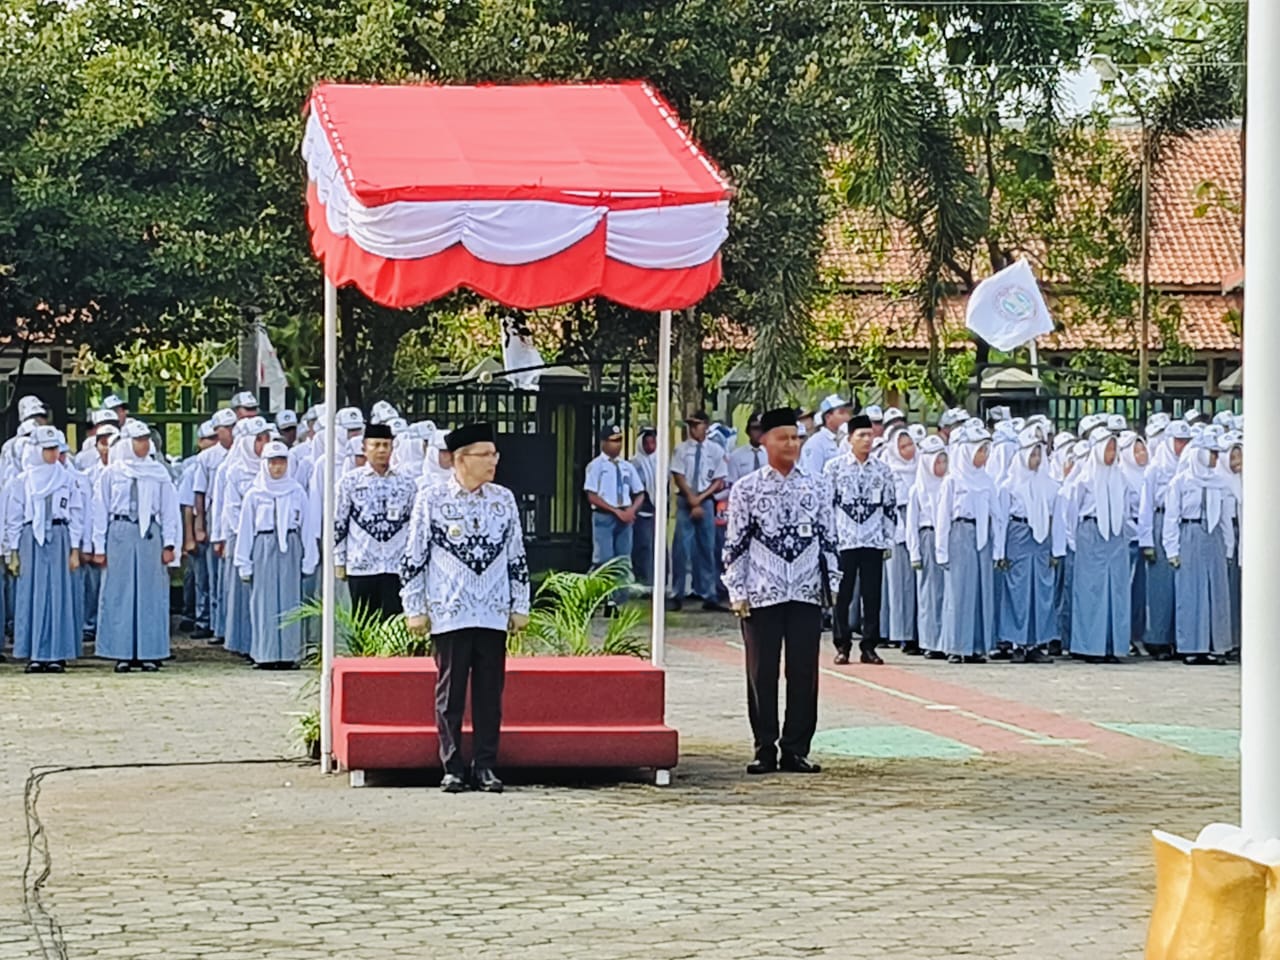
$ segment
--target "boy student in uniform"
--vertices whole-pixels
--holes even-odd
[[[703,599],[703,610],[723,610],[718,601],[717,576],[718,564],[714,555],[715,535],[714,495],[723,488],[727,472],[724,447],[707,439],[710,420],[705,411],[697,410],[686,419],[688,438],[676,447],[671,460],[670,472],[677,488],[675,536],[673,547],[671,610],[682,610],[687,576],[691,573],[693,593]]]
[[[592,565],[598,567],[618,557],[626,558],[629,563],[633,545],[634,525],[644,492],[640,478],[631,464],[621,458],[623,433],[618,425],[604,427],[600,435],[600,455],[587,465],[584,487],[593,512],[592,524],[593,544]],[[623,592],[619,591],[606,604],[606,613],[614,613]]]

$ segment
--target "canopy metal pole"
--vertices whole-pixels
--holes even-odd
[[[667,537],[671,415],[670,407],[671,387],[672,310],[662,310],[660,316],[660,334],[658,348],[657,431],[653,550],[652,628],[651,639],[652,664],[661,668],[665,661],[665,637]]]
[[[323,477],[322,581],[322,634],[320,700],[321,773],[334,771],[332,725],[332,665],[335,648],[335,603],[336,581],[334,560],[335,550],[335,493],[333,481],[335,474],[337,382],[337,288],[326,274],[324,282],[324,363],[325,447]]]
[[[1280,299],[1280,186],[1273,174],[1280,145],[1280,117],[1273,108],[1280,99],[1280,57],[1275,56],[1280,40],[1280,3],[1251,3],[1248,8],[1247,85],[1248,135],[1246,139],[1245,277],[1243,357],[1255,366],[1247,378],[1249,385],[1249,464],[1243,475],[1244,510],[1248,512],[1248,529],[1242,529],[1241,785],[1241,825],[1249,835],[1259,840],[1280,837],[1280,674],[1280,639],[1274,630],[1277,608],[1273,575],[1280,566],[1280,512],[1270,508],[1275,472],[1280,466],[1280,385],[1269,376],[1280,361],[1280,326],[1270,322],[1268,313]]]

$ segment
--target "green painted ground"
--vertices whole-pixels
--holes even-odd
[[[1239,758],[1239,732],[1234,730],[1159,724],[1129,723],[1102,723],[1097,725],[1113,731],[1164,744],[1195,754],[1228,759]]]
[[[814,752],[827,755],[891,759],[964,759],[979,755],[981,751],[962,743],[908,726],[898,725],[879,725],[825,730],[817,732],[812,745]]]

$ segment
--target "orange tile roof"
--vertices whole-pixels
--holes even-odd
[[[889,349],[908,351],[928,350],[927,336],[916,300],[881,293],[839,294],[815,311],[819,344],[827,349],[878,340]],[[1233,322],[1243,305],[1240,295],[1200,294],[1163,294],[1158,306],[1180,310],[1179,339],[1197,352],[1229,352],[1241,349],[1240,337]],[[1136,326],[1113,328],[1098,320],[1071,317],[1075,307],[1069,297],[1056,298],[1050,307],[1057,319],[1058,330],[1039,339],[1040,349],[1053,352],[1093,348],[1136,351]],[[970,343],[964,324],[965,297],[951,297],[942,303],[941,330],[943,343],[958,346]],[[749,332],[727,321],[721,322],[704,344],[709,349],[750,349],[753,340]],[[1149,347],[1159,350],[1163,345],[1158,324],[1152,319]]]
[[[1156,288],[1220,288],[1242,268],[1240,130],[1234,127],[1200,132],[1170,145],[1152,183],[1151,280]],[[917,258],[904,225],[895,221],[886,226],[864,210],[845,209],[828,222],[822,267],[842,285],[864,289],[912,282],[918,277]],[[1137,129],[1116,129],[1112,135],[1136,151],[1140,142]],[[1133,280],[1141,274],[1135,242],[1134,261],[1128,272]],[[977,277],[990,272],[981,257],[974,264]]]

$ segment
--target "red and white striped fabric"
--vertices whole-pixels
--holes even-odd
[[[378,303],[397,308],[416,306],[465,286],[488,298],[519,308],[550,306],[598,295],[641,310],[679,309],[700,301],[721,279],[719,248],[727,236],[730,189],[724,177],[689,138],[673,111],[648,84],[484,86],[474,87],[320,85],[313,91],[302,151],[308,170],[308,214],[314,250],[335,285],[353,284]]]

